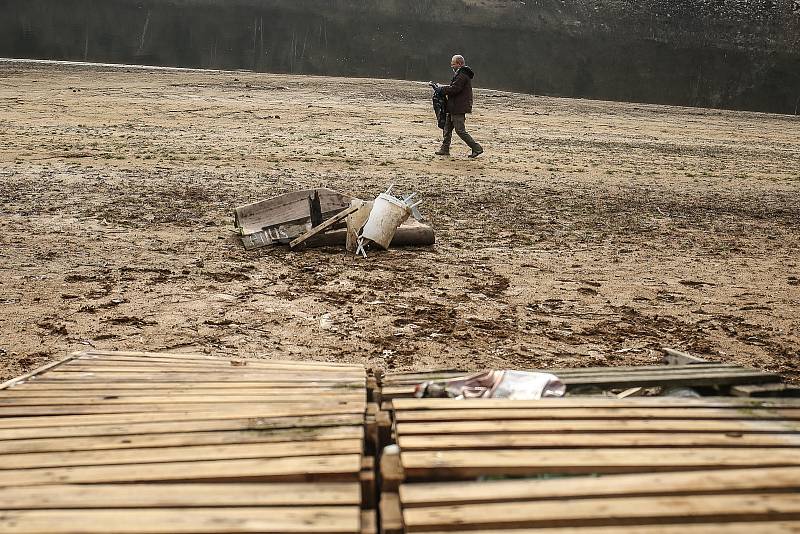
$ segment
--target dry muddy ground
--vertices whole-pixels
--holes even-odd
[[[231,356],[362,362],[385,369],[460,368],[541,368],[658,363],[664,345],[714,359],[776,371],[797,382],[800,376],[800,128],[799,117],[540,97],[479,89],[468,127],[487,150],[477,162],[466,158],[467,148],[456,139],[452,158],[435,157],[439,133],[432,118],[429,89],[420,83],[397,81],[0,63],[0,378],[8,378],[74,351],[89,348],[204,352]],[[392,183],[425,199],[421,210],[438,233],[436,247],[399,249],[355,259],[338,249],[244,251],[233,232],[232,208],[299,188],[325,186],[365,198],[373,197]]]

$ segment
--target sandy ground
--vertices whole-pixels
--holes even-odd
[[[438,138],[425,85],[394,81],[32,65],[0,64],[0,378],[8,378],[74,351],[89,348],[205,352],[224,355],[362,362],[385,369],[588,366],[658,363],[664,345],[720,360],[777,371],[796,381],[800,376],[800,124],[797,117],[539,97],[481,90],[467,126],[488,151],[477,162],[466,159],[467,147],[455,141],[452,158],[435,158]],[[233,234],[231,208],[299,188],[326,186],[367,199],[391,183],[424,199],[423,212],[437,231],[438,245],[429,249],[403,249],[356,259],[337,249],[244,251]]]

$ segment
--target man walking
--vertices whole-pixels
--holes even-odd
[[[460,138],[471,148],[472,152],[468,157],[475,158],[482,154],[484,150],[470,135],[465,128],[466,114],[471,113],[473,103],[472,80],[474,73],[465,63],[464,57],[460,55],[454,55],[451,61],[451,67],[455,73],[449,86],[437,86],[447,97],[447,109],[448,113],[443,132],[443,141],[441,147],[435,154],[440,156],[449,155],[453,129]]]

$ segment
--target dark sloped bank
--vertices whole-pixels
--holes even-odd
[[[78,60],[352,76],[446,80],[450,53],[461,52],[478,71],[477,85],[540,94],[740,109],[796,114],[800,109],[800,15],[793,12],[792,0],[698,0],[637,2],[617,0],[533,0],[524,2],[501,0],[101,0],[0,0],[0,57]]]

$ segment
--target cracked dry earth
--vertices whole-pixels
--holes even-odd
[[[412,82],[254,74],[0,63],[0,378],[9,378],[73,351],[90,348],[204,352],[250,358],[283,358],[360,362],[385,369],[542,367],[657,364],[666,345],[716,360],[776,371],[793,381],[800,379],[800,126],[798,117],[540,97],[479,89],[468,127],[488,151],[477,162],[466,159],[466,148],[455,141],[453,158],[435,158],[439,132],[432,119],[428,87]],[[325,186],[367,199],[392,183],[423,198],[422,212],[437,231],[437,246],[350,257],[338,249],[244,251],[233,234],[232,208],[298,188]]]

